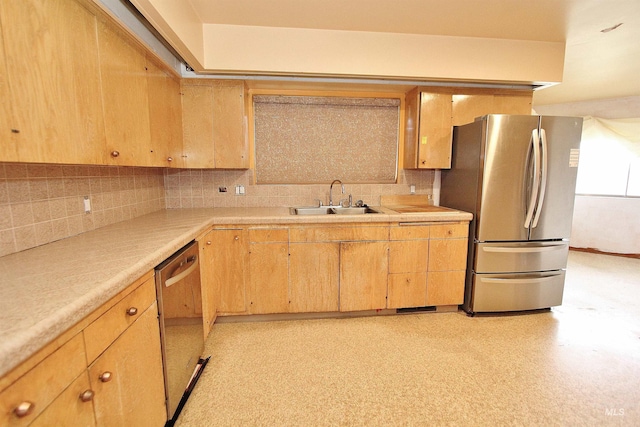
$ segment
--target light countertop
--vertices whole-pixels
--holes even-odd
[[[0,377],[26,359],[171,255],[213,225],[232,224],[297,224],[320,223],[362,223],[416,221],[448,221],[471,220],[471,214],[453,210],[399,213],[387,208],[378,208],[382,213],[363,215],[346,215],[302,216],[290,215],[288,208],[211,208],[163,210],[0,258]]]

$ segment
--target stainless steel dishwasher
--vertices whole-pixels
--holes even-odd
[[[204,341],[198,246],[195,242],[190,242],[157,267],[155,276],[159,313],[168,419],[167,426],[173,424],[206,362],[201,359],[204,346]]]

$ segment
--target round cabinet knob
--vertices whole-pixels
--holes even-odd
[[[108,371],[106,371],[100,375],[99,378],[101,382],[109,382],[112,378],[112,373]]]
[[[449,229],[447,232],[448,235],[452,235],[453,234],[453,230]]]
[[[93,390],[89,389],[81,393],[79,397],[82,402],[88,402],[94,399],[94,394],[95,394]]]
[[[119,157],[120,154],[119,151],[115,151],[115,150],[111,152],[111,156],[115,158]]]
[[[34,411],[35,407],[35,403],[28,401],[23,401],[25,402],[21,402],[18,406],[14,408],[13,412],[18,418],[22,418],[27,416],[29,415]]]
[[[211,245],[213,243],[211,241],[207,241],[206,243],[207,245]]]
[[[239,240],[239,236],[236,235],[234,238],[235,241],[238,241]]]
[[[173,158],[172,157],[168,157],[167,160],[168,162],[172,162],[173,160]]]
[[[135,307],[131,307],[127,309],[126,313],[130,316],[134,316],[138,313],[138,309]]]

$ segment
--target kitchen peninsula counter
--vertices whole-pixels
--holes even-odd
[[[425,212],[400,213],[388,208],[376,208],[381,213],[360,215],[291,215],[288,208],[215,208],[162,210],[130,220],[117,223],[75,236],[0,258],[0,376],[5,374],[81,320],[211,226],[230,224],[290,224],[381,223],[430,221],[469,221],[473,217],[469,213],[448,209]]]

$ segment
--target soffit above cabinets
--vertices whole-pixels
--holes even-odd
[[[640,44],[640,2],[633,0],[606,2],[599,0],[542,0],[524,4],[517,0],[349,0],[159,0],[130,0],[146,18],[198,74],[303,77],[329,77],[456,82],[487,82],[544,86],[535,96],[546,103],[574,101],[599,97],[636,95],[640,93]],[[603,33],[599,31],[623,23],[613,31]]]

